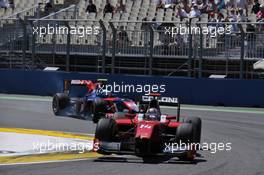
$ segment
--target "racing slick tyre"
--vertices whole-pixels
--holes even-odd
[[[185,144],[192,143],[193,143],[193,138],[194,132],[193,125],[189,123],[182,123],[177,129],[176,135],[176,139],[179,143],[181,141],[183,143],[187,143]]]
[[[193,126],[194,131],[193,142],[196,143],[200,143],[201,139],[201,131],[202,123],[200,118],[198,117],[188,117],[184,118],[184,123],[191,123]]]
[[[60,110],[64,109],[66,107],[69,100],[69,98],[67,94],[63,93],[58,93],[53,96],[52,107],[53,111],[55,115],[59,115]]]
[[[181,144],[183,143],[187,145],[188,146],[190,146],[191,143],[193,143],[193,139],[194,131],[193,125],[189,123],[182,123],[177,129],[176,136],[176,140]],[[192,161],[194,158],[194,154],[193,150],[191,150],[179,156],[179,160],[186,161]]]
[[[97,124],[95,134],[95,138],[100,140],[101,141],[112,141],[114,140],[115,132],[115,127],[116,125],[115,120],[114,120],[110,118],[103,118],[99,120]]]
[[[98,123],[98,122],[100,119],[101,118],[104,116],[107,111],[106,103],[105,101],[100,99],[97,99],[90,104],[91,105],[90,107],[92,115],[92,120],[94,123]]]
[[[99,120],[97,124],[95,134],[95,138],[99,140],[99,141],[103,141],[110,142],[115,140],[116,126],[115,120],[114,120],[110,118],[103,118]],[[102,150],[99,149],[97,152],[101,154],[109,155],[111,153],[107,153]]]

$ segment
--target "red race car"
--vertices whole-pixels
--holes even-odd
[[[112,154],[125,155],[135,155],[144,158],[157,155],[161,155],[173,157],[177,157],[181,160],[193,160],[196,155],[196,149],[200,142],[201,138],[201,119],[198,117],[180,117],[180,103],[177,101],[177,114],[175,115],[162,114],[159,105],[159,96],[154,98],[149,98],[150,100],[148,105],[142,113],[132,114],[121,114],[117,113],[113,115],[99,120],[96,127],[94,143],[94,151],[106,155]]]

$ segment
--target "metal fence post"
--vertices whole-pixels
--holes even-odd
[[[240,76],[239,74],[240,79],[243,79],[244,71],[244,66],[245,50],[245,33],[243,28],[241,24],[238,25],[238,26],[241,32],[241,42],[240,40],[241,44],[240,42],[241,48],[240,63]]]
[[[26,59],[26,52],[27,40],[27,36],[26,25],[25,21],[24,21],[20,18],[19,17],[19,21],[22,26],[23,30],[23,37],[22,52],[22,65],[23,63],[22,67],[24,71],[26,68],[25,64],[27,63],[25,63]]]
[[[148,26],[150,27],[150,46],[149,50],[150,48],[149,55],[149,75],[152,75],[153,69],[153,58],[154,44],[154,29],[152,25]]]
[[[106,37],[107,31],[104,24],[102,20],[99,21],[99,22],[103,32],[103,36],[102,47],[102,73],[105,73],[106,67],[105,69],[105,65],[106,59],[105,61],[106,57]]]
[[[66,51],[66,71],[68,71],[69,73],[70,69],[70,48],[71,40],[71,36],[70,32],[69,33],[68,31],[67,36],[67,40]],[[68,29],[69,32],[70,30],[69,21],[68,22],[67,20],[66,25]]]
[[[202,71],[203,57],[203,33],[201,32],[200,35],[200,47],[199,62],[199,69],[198,78],[202,78]],[[201,23],[200,25],[199,23],[200,32],[201,31],[202,31]]]
[[[114,74],[115,72],[115,59],[116,47],[117,31],[115,27],[112,22],[109,22],[110,26],[112,30],[113,35],[112,46],[112,53],[111,68],[111,73]]]
[[[40,9],[41,11],[40,7],[40,3],[38,3],[37,10],[37,19],[41,18],[40,17]]]
[[[78,9],[76,5],[74,7],[74,11],[73,16],[74,14],[74,19],[77,19],[78,15],[77,17],[78,11]]]
[[[35,61],[36,47],[36,35],[33,31],[31,41],[31,53],[32,65],[35,66]],[[30,21],[30,24],[33,30],[34,26],[35,28],[34,23],[33,21]]]
[[[226,57],[225,60],[226,61],[225,68],[225,74],[228,79],[229,73],[228,74],[229,68],[229,64],[228,66],[229,62],[229,58],[230,56],[229,49],[231,46],[231,42],[232,38],[231,40],[231,35],[226,35],[228,34],[224,33],[224,43],[225,57]]]
[[[191,21],[193,19],[189,19],[189,22],[188,20],[187,24],[189,31],[189,38],[188,36],[189,43],[189,47],[188,51],[189,49],[188,62],[188,77],[191,77],[192,75],[192,56],[193,52],[192,45],[192,36]]]

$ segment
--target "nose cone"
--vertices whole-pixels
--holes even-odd
[[[159,122],[157,121],[143,121],[139,122],[139,123],[137,127],[136,136],[136,138],[145,139],[151,139],[155,128],[156,126],[156,124],[157,126]]]

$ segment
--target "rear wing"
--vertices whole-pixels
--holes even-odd
[[[149,95],[145,95],[141,96],[141,98],[139,104],[140,105],[144,105],[149,104],[150,101],[156,99],[159,103],[159,104],[171,106],[176,106],[177,108],[177,121],[179,121],[180,115],[180,101],[178,97],[165,97],[160,95],[162,94],[156,93],[150,93]]]
[[[94,83],[102,83],[103,84],[107,82],[109,80],[105,79],[96,79],[98,80],[93,81],[95,80],[67,80],[70,81],[71,84],[74,85],[86,85],[86,84],[91,82]]]
[[[86,86],[90,83],[101,83],[103,85],[108,81],[107,79],[103,79],[91,80],[85,80],[74,79],[70,80],[64,80],[64,92],[70,91],[69,90],[71,85],[72,86]]]
[[[89,82],[91,82],[91,80],[69,80],[71,85],[85,85]]]
[[[154,99],[157,99],[158,100],[160,104],[168,105],[173,104],[178,104],[179,102],[179,98],[177,97],[164,97],[160,95],[162,94],[156,93],[151,93],[148,95],[144,95],[141,97],[141,101],[144,103],[145,102],[149,102]]]

